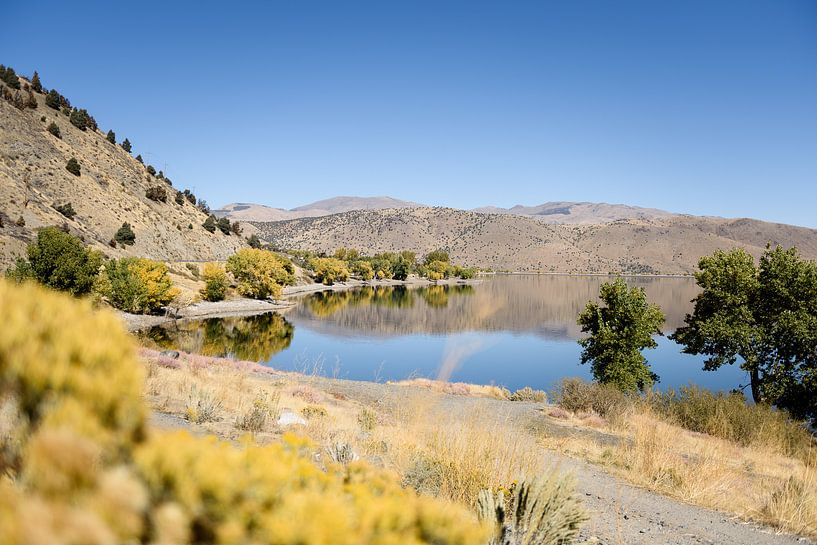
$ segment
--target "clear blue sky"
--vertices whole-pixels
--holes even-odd
[[[287,208],[335,195],[387,195],[433,204],[465,208],[562,200],[621,202],[687,213],[751,217],[817,227],[817,0],[708,1],[417,2],[69,2],[5,2],[0,61],[27,75],[37,68],[46,86],[57,88],[76,105],[89,109],[101,126],[133,141],[134,151],[216,206],[233,201],[252,201]]]

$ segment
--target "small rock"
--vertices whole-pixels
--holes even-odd
[[[307,423],[306,419],[299,415],[289,410],[284,410],[280,415],[277,422],[280,426],[285,427],[295,425],[306,425]]]
[[[159,355],[164,357],[168,357],[172,359],[178,359],[180,355],[181,354],[177,351],[173,350],[164,350],[159,353]]]

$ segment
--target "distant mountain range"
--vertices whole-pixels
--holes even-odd
[[[798,247],[805,258],[817,259],[817,230],[749,219],[731,219],[676,215],[667,217],[608,220],[596,222],[550,223],[532,215],[476,212],[436,207],[356,210],[318,217],[308,217],[285,221],[253,223],[262,238],[277,248],[308,250],[330,253],[340,247],[357,248],[365,253],[392,252],[408,249],[421,255],[438,248],[448,251],[455,262],[498,270],[565,273],[688,274],[695,271],[700,258],[717,250],[741,247],[757,257],[762,253],[767,243]]]
[[[234,203],[228,204],[213,213],[220,217],[227,217],[232,220],[245,221],[281,221],[309,217],[317,217],[356,210],[373,210],[410,208],[425,207],[422,204],[401,200],[386,196],[368,197],[340,196],[318,201],[291,209],[276,208],[260,204],[250,203]]]
[[[517,205],[510,208],[489,206],[473,209],[472,212],[486,214],[503,214],[530,217],[546,223],[585,224],[597,224],[629,219],[654,219],[675,217],[679,215],[656,209],[617,204],[559,201],[561,202],[548,202],[534,206]],[[228,217],[233,220],[270,222],[322,216],[358,210],[374,210],[416,208],[430,208],[432,206],[385,196],[367,197],[338,196],[290,209],[275,208],[264,205],[251,203],[231,203],[216,211],[216,215]]]

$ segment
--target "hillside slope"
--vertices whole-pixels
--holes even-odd
[[[590,224],[605,223],[627,219],[656,219],[676,217],[679,215],[663,210],[618,204],[583,202],[548,202],[534,206],[517,205],[508,209],[490,206],[474,209],[473,212],[529,216],[548,223]]]
[[[72,125],[68,116],[45,105],[45,94],[34,93],[37,109],[18,109],[6,100],[0,100],[0,220],[0,271],[11,262],[14,255],[23,253],[28,242],[34,238],[38,227],[66,224],[70,231],[110,256],[139,255],[161,260],[200,260],[223,259],[245,244],[241,237],[208,232],[202,227],[207,215],[185,200],[179,205],[175,201],[176,190],[163,180],[148,174],[145,167],[119,145],[110,143],[102,133],[89,128],[83,131]],[[124,221],[130,223],[136,236],[135,245],[113,248],[108,244]],[[156,202],[145,197],[147,189],[162,186],[168,194],[166,202]],[[53,206],[70,202],[76,214],[71,220],[57,212]],[[81,166],[81,175],[77,177],[66,170],[66,162],[74,156]],[[53,122],[59,127],[61,138],[51,135],[46,128]]]
[[[422,254],[437,248],[448,250],[453,260],[468,265],[502,270],[574,273],[605,273],[686,274],[694,271],[700,257],[718,250],[741,246],[757,257],[768,243],[797,246],[806,258],[817,259],[817,230],[745,219],[732,220],[681,216],[660,220],[627,220],[595,225],[564,225],[544,223],[524,216],[478,213],[446,208],[413,208],[346,212],[329,216],[268,223],[255,223],[263,238],[280,248],[304,249],[328,252],[342,246],[357,248],[367,253],[408,249]]]
[[[332,198],[318,201],[288,210],[254,203],[230,203],[213,212],[220,217],[226,217],[232,220],[243,221],[282,221],[307,217],[316,217],[355,210],[360,210],[419,207],[424,206],[417,203],[401,200],[386,196],[372,197],[339,196]]]

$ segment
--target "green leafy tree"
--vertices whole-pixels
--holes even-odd
[[[43,89],[41,81],[38,72],[35,70],[31,79],[31,87],[34,91],[38,93],[42,93]]]
[[[405,260],[402,255],[397,258],[394,264],[392,269],[393,273],[393,278],[396,280],[404,281],[412,271],[412,264]]]
[[[131,226],[128,222],[124,222],[115,234],[114,240],[118,243],[125,245],[133,245],[135,242],[135,234]]]
[[[68,160],[66,164],[66,169],[72,174],[76,176],[81,176],[81,168],[77,160],[73,157]]]
[[[56,123],[52,122],[48,125],[47,129],[49,133],[56,137],[61,139],[61,132],[58,125]]]
[[[210,214],[207,218],[203,224],[204,229],[211,233],[215,232],[217,225],[216,218]]]
[[[106,135],[106,140],[112,144],[116,144],[116,136],[114,131],[113,130],[109,130]]]
[[[581,363],[592,362],[592,371],[596,380],[604,384],[611,384],[626,392],[642,391],[659,379],[650,369],[641,351],[646,348],[655,348],[657,344],[652,336],[661,334],[660,328],[666,318],[658,306],[648,302],[644,290],[637,287],[629,288],[621,278],[601,285],[600,294],[603,306],[590,301],[577,319],[583,333],[589,333],[589,337],[579,340],[582,347]]]
[[[426,255],[424,259],[424,264],[429,265],[433,262],[438,261],[446,263],[450,263],[450,258],[448,253],[442,250],[435,250]]]
[[[56,110],[60,110],[61,106],[60,95],[56,90],[52,89],[47,94],[45,100],[45,104],[49,107]]]
[[[107,262],[103,268],[99,281],[95,285],[95,289],[109,301],[114,307],[127,312],[138,313],[146,313],[155,312],[170,303],[179,292],[173,285],[166,265],[146,258],[129,257]]]
[[[789,411],[795,416],[817,422],[817,263],[802,259],[795,248],[788,249],[768,247],[757,266],[751,255],[739,248],[726,252],[719,251],[700,260],[696,280],[702,291],[694,300],[694,312],[686,317],[686,325],[678,329],[670,338],[683,345],[685,353],[706,355],[704,369],[711,370],[740,361],[740,365],[749,375],[751,393],[755,402],[772,404]]]
[[[48,287],[61,291],[65,291],[77,296],[90,293],[102,262],[102,257],[98,252],[86,248],[78,238],[55,227],[47,227],[39,230],[35,241],[27,246],[27,260],[19,258],[16,264],[8,274],[9,277],[19,280],[31,278]]]
[[[132,146],[130,142],[126,137],[121,144],[121,146],[126,152],[130,153],[132,148]]]

